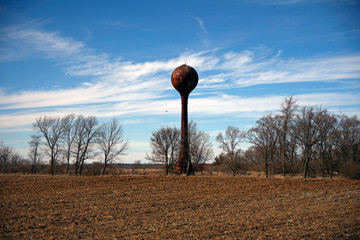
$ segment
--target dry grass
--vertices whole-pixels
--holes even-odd
[[[115,176],[93,177],[43,176],[26,176],[0,175],[0,219],[1,239],[75,239],[79,238],[92,239],[360,239],[360,181],[342,179],[332,180],[313,180],[273,178],[269,179],[252,177],[194,176],[189,177],[181,176]]]

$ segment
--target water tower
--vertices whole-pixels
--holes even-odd
[[[185,64],[178,67],[174,70],[172,74],[171,79],[172,84],[176,90],[180,93],[181,99],[181,140],[179,157],[176,168],[176,173],[181,174],[185,173],[188,175],[193,172],[189,151],[189,145],[188,122],[188,98],[191,91],[197,86],[198,80],[198,75],[194,68],[193,68]]]

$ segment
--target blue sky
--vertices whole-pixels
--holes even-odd
[[[360,0],[313,0],[237,1],[233,0],[215,1],[52,1],[3,1],[0,5],[0,141],[26,155],[33,121],[42,115],[61,116],[71,113],[97,116],[101,123],[115,116],[123,122],[125,138],[129,140],[131,148],[122,161],[127,162],[138,160],[144,161],[145,153],[151,150],[148,143],[151,133],[163,126],[180,126],[180,98],[170,81],[171,72],[178,66],[185,63],[195,68],[199,76],[199,84],[189,97],[189,120],[197,121],[199,129],[210,134],[213,141],[218,132],[223,131],[230,125],[247,131],[264,114],[278,111],[281,101],[286,97],[293,95],[300,105],[321,105],[336,114],[360,114]],[[214,141],[215,153],[220,151]]]

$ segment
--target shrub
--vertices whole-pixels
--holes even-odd
[[[346,162],[348,163],[344,164],[342,171],[341,170],[342,175],[348,178],[353,179],[360,179],[360,164],[352,161],[350,162]]]

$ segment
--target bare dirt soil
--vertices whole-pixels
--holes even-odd
[[[343,179],[329,180],[309,180],[285,178],[270,178],[206,176],[116,176],[94,177],[0,175],[0,239],[179,239],[360,239],[360,181]]]

